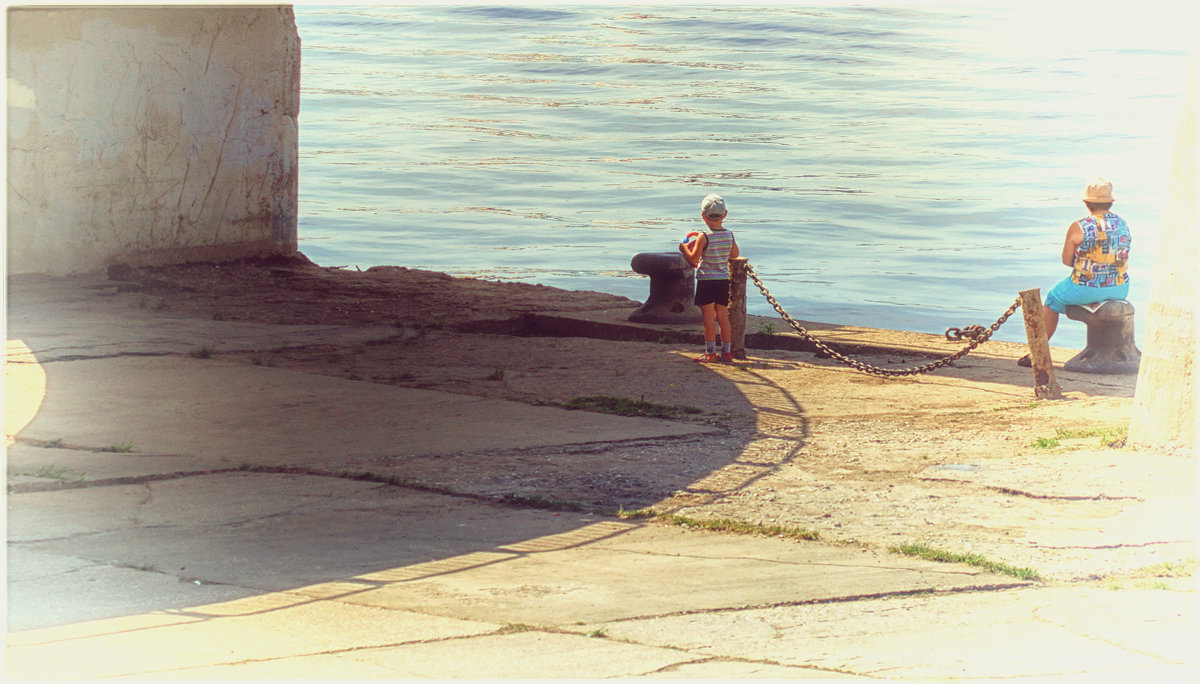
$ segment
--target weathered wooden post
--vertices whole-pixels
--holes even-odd
[[[728,312],[731,326],[731,352],[734,358],[742,360],[747,358],[745,348],[746,308],[747,258],[739,257],[730,260],[730,291]]]
[[[1020,295],[1027,336],[1031,364],[1034,375],[1035,399],[1063,399],[1061,389],[1055,379],[1042,310],[1040,289],[1020,291]]]

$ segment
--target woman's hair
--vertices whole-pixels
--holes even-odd
[[[1101,203],[1084,201],[1089,211],[1108,211],[1111,207],[1113,203],[1111,202],[1105,202]]]

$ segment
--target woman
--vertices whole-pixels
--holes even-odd
[[[1129,278],[1126,271],[1131,242],[1130,230],[1124,220],[1110,210],[1114,201],[1111,182],[1098,178],[1088,183],[1083,198],[1089,215],[1071,224],[1067,232],[1062,252],[1062,263],[1072,268],[1072,274],[1054,286],[1047,295],[1043,312],[1047,339],[1053,336],[1061,315],[1068,305],[1086,305],[1111,300],[1124,300],[1129,292]],[[1017,362],[1023,366],[1031,365],[1027,355]]]

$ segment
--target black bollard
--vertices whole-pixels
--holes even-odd
[[[1087,324],[1087,341],[1085,349],[1064,364],[1063,370],[1099,374],[1121,374],[1138,372],[1141,356],[1134,339],[1134,308],[1127,300],[1113,300],[1103,302],[1095,309],[1072,305],[1066,306],[1066,317]]]
[[[629,322],[668,324],[688,324],[700,322],[702,318],[700,310],[694,305],[695,282],[695,271],[678,252],[663,253],[641,253],[634,256],[630,264],[633,271],[650,277],[650,291],[646,302],[628,317]]]

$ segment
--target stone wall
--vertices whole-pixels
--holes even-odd
[[[111,263],[166,263],[295,252],[296,244],[300,43],[291,6],[166,7],[15,7],[7,10],[8,47],[7,266],[9,273],[73,274],[100,271]]]

